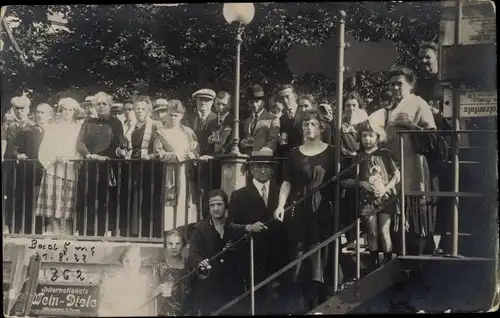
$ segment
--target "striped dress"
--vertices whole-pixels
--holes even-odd
[[[47,126],[45,130],[45,134],[39,150],[39,159],[44,169],[36,207],[36,215],[41,216],[60,218],[72,218],[75,209],[76,189],[77,163],[67,161],[80,158],[76,151],[76,141],[81,125],[73,123],[55,123]],[[57,161],[57,157],[62,157],[66,162],[65,164]]]

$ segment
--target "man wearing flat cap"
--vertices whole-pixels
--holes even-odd
[[[15,230],[17,234],[23,226],[25,233],[31,233],[31,222],[34,208],[33,203],[35,195],[41,183],[43,168],[39,161],[39,151],[45,132],[45,128],[54,115],[54,111],[50,105],[46,103],[40,103],[35,109],[35,124],[24,126],[14,140],[13,149],[13,154],[17,160],[21,160],[32,159],[29,161],[20,161],[16,168],[16,192],[16,196]],[[21,225],[23,213],[25,223]]]
[[[15,96],[10,101],[12,116],[7,116],[1,127],[1,160],[17,159],[13,152],[15,139],[19,135],[23,128],[35,124],[28,118],[29,108],[31,102],[29,98],[25,96]],[[5,175],[6,180],[12,180],[14,177],[13,173],[17,163],[11,161],[3,163],[2,167],[2,171]],[[15,195],[13,187],[7,187],[6,191],[7,199],[7,207],[12,208],[12,201]],[[16,192],[20,193],[21,191],[17,190]]]
[[[297,115],[298,104],[297,101],[297,96],[292,85],[288,84],[279,88],[276,98],[284,104],[283,114],[280,118],[280,135],[278,149],[278,155],[281,157],[287,157],[289,151],[294,148],[302,144],[302,134],[299,119]]]
[[[211,111],[216,95],[215,91],[208,89],[201,89],[192,94],[192,96],[195,100],[197,110],[196,114],[192,119],[189,126],[193,129],[198,139],[199,145],[200,162],[196,163],[200,166],[195,171],[194,179],[200,181],[198,182],[201,189],[200,193],[202,197],[211,189],[210,166],[207,161],[214,158],[213,148],[209,142],[209,138],[217,129],[217,115]],[[209,217],[204,210],[204,217]]]
[[[241,126],[240,126],[242,139],[240,142],[240,149],[242,153],[250,154],[252,151],[265,150],[269,150],[276,151],[279,131],[280,130],[279,121],[276,117],[264,109],[266,96],[262,87],[257,84],[252,87],[249,95],[248,102],[252,115],[243,121]]]
[[[29,98],[25,96],[18,96],[13,98],[9,101],[13,110],[14,116],[10,117],[7,121],[2,124],[1,133],[1,141],[2,161],[5,159],[15,159],[12,152],[13,141],[17,135],[25,126],[34,124],[28,117],[30,109],[31,102]]]
[[[217,128],[217,115],[211,111],[216,95],[214,91],[210,89],[201,89],[192,94],[196,103],[197,113],[191,121],[191,126],[197,136],[200,146],[200,155],[205,158],[199,158],[206,161],[213,153],[210,152],[208,138]]]
[[[279,239],[284,236],[279,234],[281,223],[272,221],[268,223],[273,217],[273,209],[277,208],[280,188],[273,180],[273,174],[275,162],[271,150],[252,151],[247,165],[253,180],[246,186],[233,192],[229,203],[228,214],[229,222],[235,227],[244,227],[247,233],[252,231],[254,240],[254,281],[256,285],[281,267],[280,259],[286,259],[280,256]],[[249,244],[238,248],[238,266],[242,278],[246,283],[246,290],[250,289]],[[256,293],[256,308],[258,314],[266,314],[265,302],[268,289],[264,288]]]

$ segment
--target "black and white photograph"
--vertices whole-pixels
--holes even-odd
[[[498,187],[496,3],[487,0],[416,1],[80,4],[2,5],[0,15],[3,313],[5,317],[142,317],[146,316],[408,314],[475,313],[496,312],[500,306],[500,258]]]

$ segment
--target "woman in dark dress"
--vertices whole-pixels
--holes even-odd
[[[333,220],[332,201],[333,187],[326,187],[319,191],[293,209],[284,213],[285,205],[289,206],[326,181],[333,177],[334,148],[321,140],[321,135],[325,125],[325,121],[319,110],[310,110],[301,115],[301,124],[305,141],[302,145],[291,150],[285,167],[284,178],[280,191],[278,207],[275,212],[275,218],[283,221],[286,228],[288,248],[290,255],[290,261],[295,259],[329,237],[333,234]],[[302,290],[302,296],[307,310],[315,306],[325,295],[320,295],[320,289],[326,289],[325,283],[332,283],[332,278],[326,276],[331,273],[332,266],[326,264],[331,258],[331,245],[314,254],[310,257],[297,265],[293,272],[293,280]]]

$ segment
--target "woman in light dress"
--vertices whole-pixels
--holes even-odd
[[[122,267],[118,269],[114,269],[104,274],[100,287],[100,296],[99,317],[120,317],[147,316],[152,314],[154,302],[152,300],[148,305],[148,301],[152,298],[154,293],[154,289],[152,283],[152,276],[141,271],[141,255],[139,246],[130,245],[125,247],[120,256],[119,261]]]
[[[153,143],[155,157],[160,160],[166,162],[165,198],[163,211],[164,215],[164,232],[199,221],[198,209],[196,205],[197,199],[197,188],[192,177],[194,166],[192,160],[199,158],[199,144],[193,130],[187,126],[181,125],[181,121],[185,113],[185,109],[182,103],[178,100],[170,100],[167,105],[154,108],[155,117],[162,123],[163,127],[158,130]]]
[[[71,225],[70,221],[74,215],[77,168],[77,163],[70,161],[80,158],[76,150],[76,141],[82,123],[74,122],[74,117],[75,111],[80,111],[80,106],[78,102],[71,98],[64,98],[59,101],[58,105],[56,121],[46,126],[43,139],[39,151],[39,160],[44,169],[41,185],[36,207],[36,215],[48,217],[48,223],[43,225],[47,234],[71,234]]]
[[[430,106],[421,97],[414,95],[412,91],[416,78],[413,71],[404,67],[397,67],[389,72],[391,90],[394,101],[389,107],[380,109],[371,114],[368,119],[372,127],[378,126],[386,130],[388,143],[386,147],[393,155],[397,164],[401,167],[401,151],[399,138],[397,133],[406,130],[435,130],[436,126]],[[431,198],[427,196],[407,196],[405,203],[405,212],[410,234],[407,240],[408,244],[408,254],[413,255],[420,255],[433,252],[432,240],[435,224],[435,210],[430,208]],[[403,148],[404,164],[401,177],[406,191],[430,191],[430,181],[428,164],[422,150],[426,146],[421,143],[422,135],[414,135],[404,134],[403,140],[404,144]],[[395,226],[400,226],[400,222],[396,222]]]

